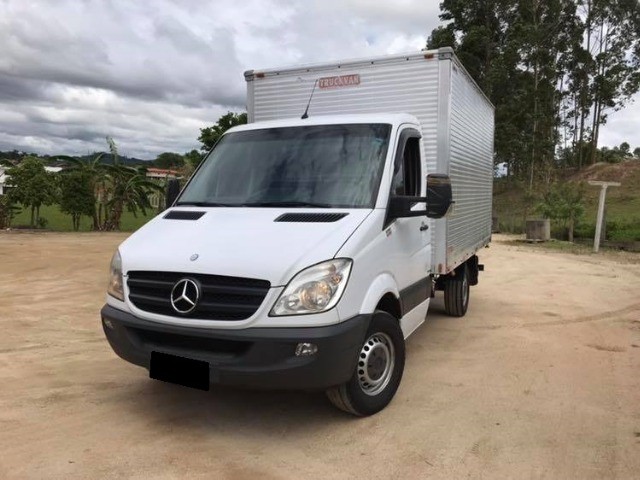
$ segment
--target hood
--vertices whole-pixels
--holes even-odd
[[[137,231],[120,246],[124,273],[134,270],[165,271],[221,275],[268,280],[272,286],[285,286],[297,272],[316,263],[333,258],[344,243],[371,211],[370,209],[344,209],[252,208],[184,208],[172,208],[170,212],[195,212],[204,213],[199,219],[167,219],[164,212]],[[297,214],[341,213],[347,215],[333,222],[274,221],[286,213]]]

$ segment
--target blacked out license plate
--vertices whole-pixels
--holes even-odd
[[[209,363],[204,361],[196,360],[154,351],[152,351],[150,365],[150,378],[167,382],[181,385],[192,388],[208,391],[210,386],[209,379]]]

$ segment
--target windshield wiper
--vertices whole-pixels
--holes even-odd
[[[272,201],[268,202],[243,203],[242,207],[285,207],[283,208],[291,207],[295,207],[330,208],[337,208],[331,204],[310,202],[300,201]]]
[[[235,207],[244,206],[241,204],[233,204],[214,202],[179,202],[174,206],[186,206],[209,207]]]

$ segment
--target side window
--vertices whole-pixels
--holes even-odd
[[[420,139],[414,137],[407,140],[402,157],[397,159],[394,169],[394,174],[392,184],[392,193],[396,195],[416,196],[420,195],[421,180],[420,175]]]
[[[406,195],[413,196],[420,196],[420,154],[419,143],[420,139],[416,138],[410,138],[407,142],[404,154],[404,179]]]
[[[394,174],[392,184],[392,194],[397,195],[405,195],[405,176],[404,161],[396,161],[394,168]]]

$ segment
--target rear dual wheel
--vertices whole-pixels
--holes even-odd
[[[461,317],[465,315],[468,309],[470,288],[468,269],[467,265],[464,264],[455,270],[455,275],[446,278],[444,285],[444,291],[445,311],[448,315],[456,317]]]
[[[365,416],[374,414],[381,410],[389,404],[396,392],[403,374],[405,359],[405,351],[404,338],[398,320],[386,312],[376,311],[373,316],[372,320],[359,353],[358,362],[354,373],[348,382],[340,386],[329,389],[326,393],[330,401],[337,407],[349,413],[359,416]]]

